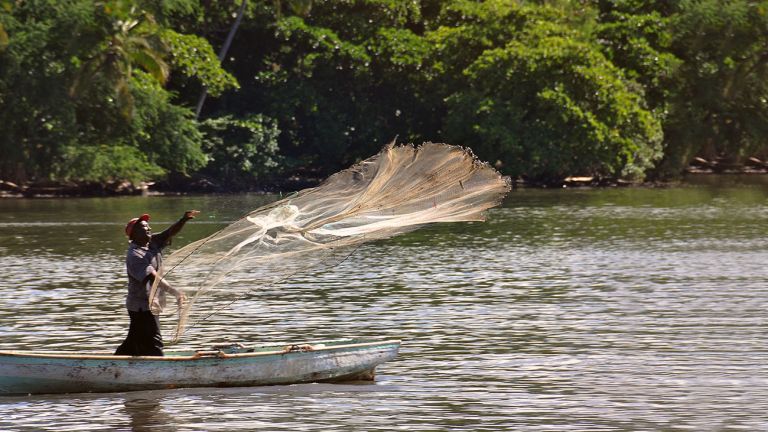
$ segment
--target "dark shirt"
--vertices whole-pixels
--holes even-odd
[[[149,295],[154,279],[151,274],[153,269],[157,272],[162,262],[162,249],[170,244],[170,234],[168,229],[158,234],[152,235],[149,243],[145,248],[130,241],[126,256],[126,266],[128,277],[128,293],[126,299],[126,308],[130,311],[138,312],[150,310],[149,303]]]

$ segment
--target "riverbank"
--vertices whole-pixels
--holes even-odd
[[[223,194],[248,192],[253,193],[274,193],[299,190],[315,186],[321,182],[321,178],[292,176],[285,178],[278,178],[265,180],[253,185],[233,185],[203,177],[185,178],[169,178],[163,181],[134,183],[129,181],[99,182],[31,182],[19,184],[12,182],[0,180],[0,198],[55,198],[78,197],[97,197],[159,195],[212,194],[219,193]]]
[[[205,177],[170,177],[163,181],[133,183],[129,181],[99,182],[32,182],[21,184],[0,180],[0,198],[48,198],[165,195],[254,193],[269,193],[292,192],[316,186],[325,179],[319,176],[295,176],[265,179],[253,185],[231,184]],[[692,185],[722,186],[735,185],[768,185],[768,170],[745,167],[724,171],[709,169],[699,166],[691,166],[681,179],[673,181],[656,181],[636,182],[585,176],[571,176],[556,184],[545,184],[528,182],[522,179],[513,179],[513,188],[581,188],[590,187],[601,188],[624,187],[665,187],[683,184]]]

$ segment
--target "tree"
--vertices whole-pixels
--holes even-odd
[[[278,167],[278,160],[277,153],[278,149],[277,140],[279,133],[276,122],[262,115],[254,115],[244,119],[235,119],[229,116],[204,120],[202,127],[205,134],[204,147],[211,160],[203,171],[214,178],[227,183],[234,187],[247,188],[258,178],[269,174]]]
[[[139,66],[160,84],[165,84],[171,70],[165,59],[169,51],[161,36],[162,29],[157,25],[153,16],[148,12],[139,8],[135,2],[124,0],[114,0],[96,4],[98,18],[103,24],[102,29],[106,29],[106,36],[103,40],[82,64],[70,90],[70,96],[78,96],[84,92],[93,89],[91,83],[98,76],[111,85],[114,90],[116,103],[124,117],[128,120],[133,116],[134,100],[130,90],[130,83],[134,66]]]
[[[61,147],[77,139],[77,131],[74,126],[75,110],[66,92],[66,84],[72,77],[71,59],[76,56],[77,47],[72,44],[72,35],[89,22],[90,14],[87,9],[73,4],[41,1],[37,2],[5,2],[0,9],[0,20],[8,36],[7,45],[0,52],[0,122],[3,132],[0,136],[0,178],[21,182],[33,179],[47,179],[57,158],[61,155]]]
[[[158,10],[163,18],[173,13],[168,3],[112,1],[96,3],[84,0],[2,3],[0,21],[8,36],[7,48],[0,51],[0,123],[4,125],[0,141],[3,157],[0,161],[0,177],[17,181],[53,180],[64,178],[112,179],[126,176],[134,163],[136,173],[155,176],[165,172],[191,173],[205,165],[206,158],[201,149],[202,135],[189,109],[175,104],[175,95],[164,89],[163,84],[168,79],[171,66],[177,67],[180,76],[195,78],[216,92],[237,86],[235,79],[221,68],[209,44],[203,38],[179,33],[153,18]],[[108,155],[125,155],[125,164],[92,163],[94,173],[84,172],[101,150]],[[190,2],[178,1],[172,4],[183,9]],[[139,151],[145,153],[142,158],[131,156]]]
[[[646,170],[661,156],[661,124],[644,106],[643,93],[617,68],[603,56],[598,45],[577,33],[563,21],[558,11],[547,7],[516,7],[504,2],[476,4],[457,2],[455,9],[448,12],[462,16],[455,26],[438,28],[430,36],[439,56],[434,66],[451,77],[444,131],[448,141],[472,147],[482,158],[501,161],[504,172],[538,182],[557,183],[569,175],[593,175],[611,179],[624,178],[642,179]]]
[[[720,158],[726,165],[740,163],[747,157],[767,149],[768,137],[768,2],[743,0],[724,2],[710,0],[686,1],[679,2],[678,11],[671,19],[674,27],[673,52],[684,61],[678,71],[667,126],[668,148],[661,174],[675,174],[688,164],[693,157],[699,155],[708,158]]]
[[[766,85],[768,75],[768,30],[768,1],[737,0],[725,2],[713,0],[688,0],[676,2],[665,0],[644,1],[636,0],[597,0],[596,4],[600,12],[599,38],[603,41],[604,51],[615,64],[623,68],[627,75],[643,85],[649,105],[663,122],[665,155],[652,174],[656,177],[665,178],[678,177],[696,155],[722,161],[721,168],[739,164],[748,156],[764,153],[768,139],[768,97]]]

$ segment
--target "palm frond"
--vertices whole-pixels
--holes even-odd
[[[147,50],[143,50],[132,53],[132,61],[143,69],[161,84],[165,84],[170,74],[170,67],[157,52]]]

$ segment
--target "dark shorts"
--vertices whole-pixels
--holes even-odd
[[[139,311],[141,312],[128,311],[130,318],[130,325],[128,335],[124,341],[116,350],[115,355],[146,356],[163,356],[163,344],[159,326],[159,319],[149,311]]]

